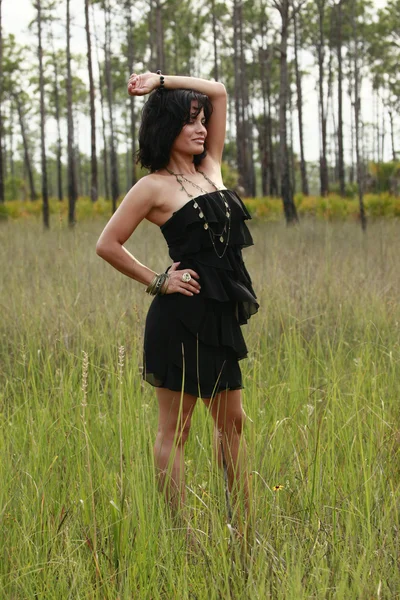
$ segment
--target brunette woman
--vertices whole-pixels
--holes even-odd
[[[159,420],[154,453],[160,484],[173,508],[177,509],[185,499],[184,468],[184,446],[189,433],[192,414],[198,398],[203,400],[215,421],[215,442],[220,464],[225,460],[233,501],[241,492],[248,512],[248,485],[246,469],[246,446],[242,434],[245,415],[242,404],[242,378],[239,361],[247,356],[247,348],[240,328],[259,308],[250,277],[242,258],[242,248],[252,245],[253,241],[245,222],[251,216],[236,192],[225,188],[220,171],[225,138],[227,96],[225,88],[221,83],[196,78],[145,73],[130,76],[128,91],[133,96],[150,95],[143,109],[139,138],[138,161],[150,171],[132,187],[102,232],[96,247],[97,253],[119,271],[142,284],[145,291],[154,296],[147,315],[144,338],[143,378],[155,388],[159,410]],[[144,265],[123,247],[144,218],[159,228],[167,243],[172,264],[161,274]]]

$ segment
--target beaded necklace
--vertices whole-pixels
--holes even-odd
[[[208,231],[214,250],[218,258],[222,258],[226,252],[228,245],[230,236],[231,224],[231,212],[229,208],[229,205],[222,190],[219,190],[215,183],[211,181],[203,171],[197,170],[209,183],[215,187],[224,203],[225,207],[225,223],[222,231],[218,233],[214,231],[208,222],[202,210],[192,193],[191,195],[182,183],[185,182],[190,184],[205,194],[211,193],[206,191],[194,182],[188,179],[182,174],[177,174],[167,168],[165,169],[172,175],[174,175],[182,190],[187,194],[189,198],[193,199],[193,207],[199,210],[199,217],[204,220],[203,228]],[[222,254],[219,253],[215,244],[214,237],[222,244],[225,242]]]

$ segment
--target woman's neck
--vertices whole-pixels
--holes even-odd
[[[197,171],[196,167],[193,162],[193,156],[188,157],[180,155],[179,156],[175,156],[171,153],[169,164],[168,162],[167,168],[174,173],[178,174],[189,175],[196,175]]]

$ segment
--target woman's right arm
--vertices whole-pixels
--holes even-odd
[[[154,182],[150,178],[146,177],[139,180],[126,195],[117,210],[108,222],[100,236],[96,246],[96,253],[123,274],[147,286],[153,279],[156,273],[138,261],[123,245],[128,240],[139,224],[156,204],[154,199],[157,195]],[[177,272],[178,263],[174,263],[169,271],[170,275],[168,289],[168,293],[179,292],[190,296],[199,289],[199,284],[194,280],[187,283],[181,281],[181,274]],[[185,270],[198,279],[198,274],[189,269]]]
[[[96,246],[96,253],[102,258],[108,262],[115,268],[124,274],[148,286],[155,274],[153,271],[142,264],[130,253],[124,248],[123,244],[128,240],[139,224],[147,215],[153,207],[154,203],[153,199],[156,194],[149,193],[149,180],[146,182],[143,178],[132,187],[126,195],[116,211],[108,222],[100,236]]]

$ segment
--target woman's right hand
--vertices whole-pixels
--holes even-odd
[[[175,261],[168,271],[169,277],[169,281],[167,290],[165,294],[179,293],[190,296],[192,296],[199,293],[201,287],[197,280],[195,279],[199,279],[199,275],[195,271],[191,269],[177,270],[180,263]],[[193,278],[188,282],[182,281],[182,277],[183,273],[189,273]]]

